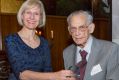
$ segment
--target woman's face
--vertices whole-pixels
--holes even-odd
[[[41,16],[40,14],[40,10],[38,6],[35,6],[31,8],[25,10],[22,16],[22,18],[24,25],[23,27],[25,27],[29,29],[34,29],[39,25],[39,21]]]

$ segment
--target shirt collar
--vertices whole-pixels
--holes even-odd
[[[77,49],[80,50],[85,50],[89,55],[91,51],[91,47],[93,39],[92,36],[89,36],[89,37],[86,44],[83,49],[79,46],[77,46]]]

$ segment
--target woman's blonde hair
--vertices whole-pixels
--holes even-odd
[[[39,26],[39,28],[44,26],[46,21],[46,16],[43,3],[39,0],[26,0],[22,5],[19,10],[17,14],[17,19],[19,24],[22,26],[25,25],[23,23],[22,16],[24,11],[30,8],[35,6],[39,6],[40,12],[41,17],[40,18],[38,28]]]

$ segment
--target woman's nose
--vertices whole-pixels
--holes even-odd
[[[30,16],[30,19],[34,19],[34,15],[33,12]]]

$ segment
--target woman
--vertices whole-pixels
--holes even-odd
[[[23,26],[21,30],[18,32],[14,34],[7,36],[5,40],[7,51],[9,61],[12,69],[12,73],[10,75],[9,80],[65,80],[73,80],[74,78],[69,76],[73,76],[73,75],[72,71],[68,70],[63,70],[56,72],[50,72],[48,71],[52,71],[51,64],[50,55],[50,51],[48,45],[48,43],[43,37],[39,36],[36,35],[35,32],[36,27],[40,27],[44,26],[45,22],[45,13],[43,5],[41,1],[39,0],[26,0],[22,5],[17,15],[18,23],[22,26]],[[65,77],[67,76],[71,78],[69,78]]]

